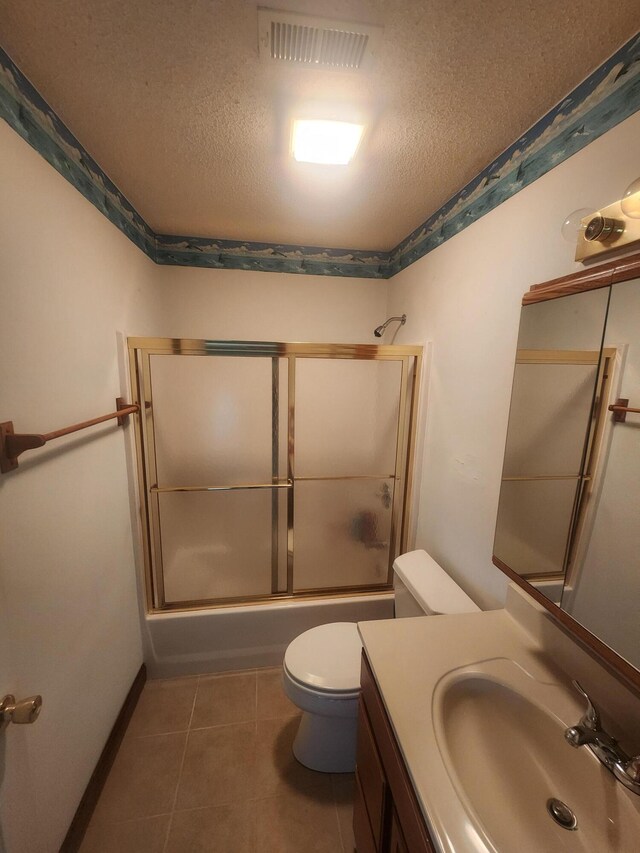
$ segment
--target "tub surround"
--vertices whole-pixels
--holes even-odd
[[[584,713],[583,703],[570,685],[571,678],[579,679],[601,711],[606,726],[633,755],[640,745],[632,739],[640,729],[640,700],[613,676],[608,673],[593,656],[570,639],[526,593],[511,584],[505,610],[471,614],[360,623],[358,630],[431,836],[443,853],[492,850],[491,844],[468,813],[442,756],[442,732],[438,733],[438,692],[451,673],[466,668],[500,677],[498,670],[511,668],[527,691],[527,682],[532,685],[531,697],[551,697],[549,705],[566,726],[575,724]],[[622,812],[640,821],[640,799],[615,782],[615,794],[621,798]],[[559,726],[559,750],[565,746]],[[603,778],[603,786],[615,781]]]
[[[151,678],[165,678],[281,665],[287,645],[301,633],[313,627],[331,622],[388,619],[393,616],[393,596],[390,592],[377,595],[352,596],[235,607],[149,614],[144,618],[145,659]]]

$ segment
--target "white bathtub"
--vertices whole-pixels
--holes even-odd
[[[145,655],[149,677],[156,678],[280,665],[289,642],[305,630],[318,625],[336,621],[358,621],[393,618],[393,593],[374,595],[281,602],[271,604],[152,614],[146,616],[143,624]]]

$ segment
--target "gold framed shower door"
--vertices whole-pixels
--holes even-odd
[[[266,603],[283,600],[349,596],[363,593],[378,594],[389,591],[392,584],[392,565],[396,556],[407,548],[420,381],[422,368],[422,346],[266,342],[130,337],[128,347],[133,401],[140,406],[140,414],[136,421],[136,448],[147,605],[148,612],[184,610]],[[272,365],[272,481],[176,484],[159,484],[151,364],[152,356],[183,355],[210,357],[232,356],[270,358]],[[361,475],[296,476],[296,366],[300,359],[333,359],[395,361],[400,365],[394,470]],[[242,491],[271,491],[271,593],[263,594],[168,601],[165,595],[159,497],[170,493],[235,492]],[[297,482],[379,480],[393,483],[387,575],[385,582],[360,585],[295,589],[295,495]],[[286,493],[286,590],[278,589],[281,544],[279,497]],[[286,476],[279,460],[280,429],[279,419],[274,413],[279,412],[279,389],[282,384],[287,390],[286,417]],[[280,369],[286,365],[285,381],[280,380]]]

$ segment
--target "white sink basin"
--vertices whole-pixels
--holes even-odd
[[[640,849],[640,818],[625,789],[585,746],[575,750],[564,740],[564,728],[579,721],[580,704],[565,687],[538,681],[512,660],[494,659],[450,672],[439,681],[433,693],[433,725],[442,760],[475,835],[490,851],[581,851],[634,853]],[[573,831],[557,824],[546,807],[552,797],[568,805],[578,822]]]
[[[640,701],[575,645],[518,589],[511,587],[505,610],[456,615],[359,623],[361,636],[435,849],[440,853],[617,853],[640,851],[640,797],[623,787],[586,747],[572,748],[564,739],[564,729],[579,722],[585,710],[584,702],[569,683],[574,676],[611,701],[601,709],[610,712],[624,734],[621,745],[632,755],[640,751]],[[546,809],[550,797],[566,803],[577,817],[578,827],[574,832],[557,824]]]

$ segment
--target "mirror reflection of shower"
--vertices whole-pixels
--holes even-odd
[[[392,317],[388,319],[381,325],[374,329],[374,335],[379,338],[382,337],[387,327],[390,323],[395,321],[399,321],[401,326],[406,323],[407,315],[403,314],[402,316],[398,316]]]

